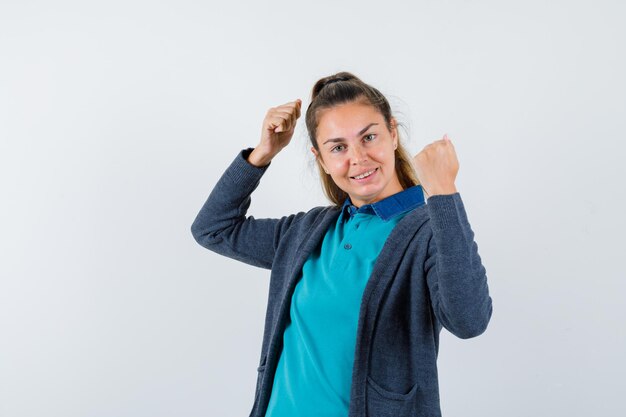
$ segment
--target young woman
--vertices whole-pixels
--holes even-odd
[[[400,142],[395,118],[384,95],[349,72],[342,72],[319,80],[313,87],[311,102],[306,113],[306,124],[325,193],[332,204],[274,219],[258,219],[246,215],[253,192],[273,159],[290,141],[301,112],[301,99],[268,109],[258,146],[241,150],[217,182],[190,229],[201,246],[234,259],[271,270],[267,311],[253,407],[250,415],[261,417],[337,416],[364,417],[441,416],[436,363],[441,327],[463,339],[483,334],[493,313],[486,276],[462,200],[455,186],[458,164],[453,144],[447,136],[426,146],[412,161]]]

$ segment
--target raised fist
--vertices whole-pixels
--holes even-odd
[[[453,144],[446,134],[442,139],[433,142],[427,146],[413,158],[414,163],[417,175],[422,187],[428,196],[456,193],[455,181],[459,168],[459,164]]]

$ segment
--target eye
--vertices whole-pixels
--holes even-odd
[[[370,142],[374,140],[376,136],[376,134],[369,134],[365,136],[364,135],[364,139],[366,142]],[[369,138],[371,137],[371,139],[367,139]]]
[[[331,152],[338,152],[342,150],[343,150],[344,146],[345,145],[338,145],[336,146],[332,148],[331,147]]]

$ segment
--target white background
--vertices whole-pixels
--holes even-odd
[[[316,79],[347,69],[386,94],[405,129],[400,132],[412,154],[448,132],[461,163],[457,181],[488,277],[495,312],[485,334],[463,341],[442,330],[439,359],[441,405],[444,416],[624,416],[625,289],[624,254],[626,83],[626,7],[620,1],[397,1],[237,2],[120,0],[93,2],[1,0],[0,11],[0,417],[247,416],[252,406],[270,272],[218,256],[195,243],[189,227],[221,173],[241,149],[257,144],[266,109],[300,98],[307,107]],[[327,203],[318,184],[302,117],[291,145],[274,160],[253,197],[250,215],[275,217]]]

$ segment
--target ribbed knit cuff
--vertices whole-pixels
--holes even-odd
[[[437,229],[443,229],[451,226],[458,227],[462,219],[461,212],[464,208],[459,191],[457,193],[445,195],[435,195],[428,198],[426,204],[433,227]]]
[[[254,148],[247,148],[240,151],[227,170],[230,179],[236,184],[240,186],[245,187],[257,184],[260,178],[271,164],[271,161],[267,166],[259,167],[253,165],[246,160]]]

